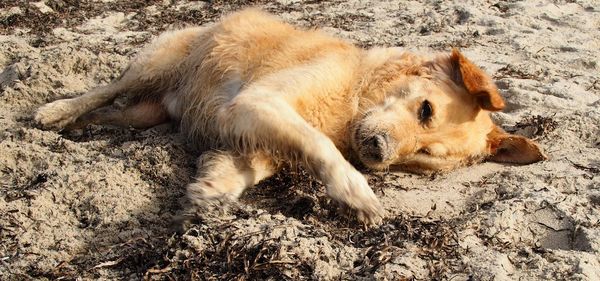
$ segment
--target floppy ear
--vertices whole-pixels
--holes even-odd
[[[495,162],[522,164],[529,164],[548,159],[548,158],[537,144],[528,138],[522,136],[509,134],[496,126],[487,136],[488,138],[488,146],[490,154],[488,159]]]
[[[464,85],[468,92],[476,98],[481,108],[491,111],[497,111],[502,110],[505,106],[504,101],[500,95],[496,86],[490,77],[485,72],[475,65],[460,53],[458,49],[453,48],[450,58],[451,68],[451,73],[450,77],[459,85]]]

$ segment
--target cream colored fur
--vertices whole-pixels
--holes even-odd
[[[494,127],[487,110],[496,110],[501,100],[483,73],[456,51],[451,55],[426,56],[409,53],[396,48],[360,49],[345,41],[331,37],[318,31],[308,31],[297,29],[255,9],[249,9],[231,15],[210,27],[196,27],[167,32],[156,39],[136,57],[118,80],[76,98],[56,101],[41,107],[34,119],[48,129],[77,128],[90,123],[140,127],[147,127],[171,120],[178,122],[183,133],[203,150],[211,150],[199,158],[197,180],[188,186],[188,195],[192,202],[202,205],[223,197],[236,198],[246,188],[275,173],[282,161],[299,162],[326,185],[328,194],[334,199],[354,209],[359,219],[367,223],[378,223],[383,215],[383,209],[364,177],[348,160],[353,160],[375,169],[386,169],[394,166],[415,171],[444,170],[495,154],[496,148],[512,147],[503,141],[513,137]],[[129,96],[133,104],[121,111],[99,107],[108,105],[120,94]],[[544,158],[535,144],[528,160],[503,154],[504,160],[526,163]],[[425,101],[433,105],[433,116],[425,120],[419,120]]]

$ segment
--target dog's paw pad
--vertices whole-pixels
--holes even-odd
[[[384,216],[384,212],[383,208],[379,205],[378,205],[371,208],[356,210],[356,216],[357,220],[364,224],[366,226],[375,226],[380,225],[383,221]]]
[[[66,99],[62,100],[58,100],[40,107],[36,112],[34,116],[34,120],[40,125],[44,128],[51,129],[62,129],[68,125],[76,120],[78,116],[74,112],[73,104],[71,99]]]

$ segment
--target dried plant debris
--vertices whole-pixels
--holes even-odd
[[[552,117],[537,115],[532,116],[528,116],[523,119],[516,124],[510,131],[519,133],[528,137],[535,139],[543,137],[552,132],[558,127],[558,123]]]
[[[519,64],[519,65],[508,64],[498,70],[494,76],[494,78],[498,79],[508,77],[514,78],[525,79],[541,80],[542,77],[547,74],[543,69],[536,69],[536,66]]]
[[[454,228],[458,221],[428,221],[421,218],[411,218],[407,216],[400,216],[387,222],[381,227],[367,231],[347,232],[348,238],[354,246],[368,249],[357,269],[356,275],[369,275],[398,255],[407,243],[414,243],[419,249],[418,256],[427,261],[430,277],[434,279],[443,279],[455,270],[463,268],[459,253],[458,240]]]
[[[214,280],[315,280],[330,279],[336,275],[345,279],[369,278],[383,266],[404,253],[403,249],[406,243],[411,243],[417,246],[419,250],[414,256],[427,261],[422,270],[428,271],[432,280],[443,280],[460,269],[464,269],[465,265],[461,264],[456,234],[453,230],[453,222],[435,221],[423,222],[416,218],[401,217],[393,219],[381,227],[369,230],[351,229],[331,235],[328,229],[319,229],[313,226],[299,224],[282,216],[251,212],[248,218],[229,221],[221,221],[218,225],[213,223],[192,225],[185,233],[167,238],[155,245],[146,244],[139,242],[133,245],[125,244],[121,256],[107,253],[103,261],[98,261],[92,268],[133,269],[132,274],[154,280],[175,279]],[[260,221],[265,224],[258,224],[252,220]]]
[[[352,13],[348,13],[341,15],[337,15],[333,17],[331,15],[327,15],[316,13],[310,15],[306,15],[301,18],[301,20],[307,21],[311,27],[318,27],[316,28],[329,27],[338,28],[345,31],[350,31],[355,30],[357,26],[364,26],[374,21],[374,18],[370,16]]]
[[[598,12],[590,0],[544,2],[528,0],[460,3],[455,1],[265,0],[206,1],[164,0],[107,1],[102,0],[0,0],[0,223],[0,280],[358,280],[491,280],[498,278],[521,280],[596,280],[600,275],[597,254],[600,249],[600,137],[597,65],[599,51],[592,43],[600,32],[590,21]],[[362,46],[400,46],[408,49],[448,51],[452,47],[461,47],[471,60],[495,74],[510,106],[498,118],[509,132],[537,139],[551,159],[531,165],[519,166],[482,163],[447,173],[427,175],[361,170],[389,213],[382,225],[367,229],[357,221],[351,211],[329,199],[324,186],[301,167],[291,167],[245,191],[238,203],[230,202],[221,210],[188,216],[184,187],[194,178],[196,151],[190,148],[176,126],[166,125],[144,130],[91,125],[80,131],[51,132],[35,127],[30,114],[44,102],[75,96],[115,79],[142,45],[164,30],[214,22],[225,14],[249,6],[258,6],[304,28],[319,28]],[[117,100],[116,106],[126,105],[126,100]]]
[[[225,14],[247,6],[256,5],[266,1],[254,0],[216,1],[198,1],[196,9],[178,9],[172,8],[172,1],[145,0],[123,1],[60,0],[51,0],[43,2],[47,9],[43,10],[27,1],[3,1],[1,8],[18,8],[13,12],[0,18],[0,33],[13,33],[17,28],[28,29],[30,33],[37,35],[48,35],[53,28],[60,27],[72,28],[92,18],[116,12],[133,13],[133,18],[128,27],[133,30],[145,31],[152,30],[158,33],[173,24],[194,24],[198,25],[213,21]],[[150,10],[157,13],[148,14]]]

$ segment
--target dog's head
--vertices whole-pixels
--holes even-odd
[[[445,170],[487,158],[493,161],[526,164],[546,159],[540,148],[532,141],[524,137],[506,133],[492,122],[489,112],[502,110],[505,104],[491,78],[461,54],[458,50],[454,49],[450,55],[444,55],[428,60],[421,60],[409,57],[396,59],[396,67],[383,66],[372,73],[370,91],[383,91],[372,95],[380,97],[371,100],[372,104],[363,107],[363,113],[353,124],[352,145],[360,160],[367,166],[374,169],[398,168],[419,172]],[[407,65],[401,66],[397,59],[412,61]]]

